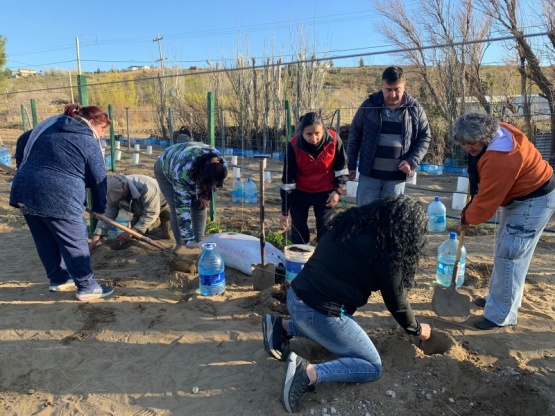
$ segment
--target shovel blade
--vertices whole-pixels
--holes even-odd
[[[262,291],[275,284],[275,273],[276,271],[275,264],[271,263],[264,264],[252,264],[253,270],[252,276],[253,286],[254,290]]]
[[[451,285],[450,287],[446,288],[439,286],[435,286],[432,301],[432,308],[434,312],[438,317],[454,322],[463,322],[467,320],[470,315],[470,296],[458,293],[455,286]]]

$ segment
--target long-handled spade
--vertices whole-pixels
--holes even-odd
[[[134,230],[124,226],[120,224],[101,214],[97,213],[93,211],[86,207],[87,212],[96,218],[105,222],[122,230],[127,232],[134,237],[155,247],[167,254],[171,257],[174,257],[173,253],[169,249],[147,237],[139,233]]]
[[[260,207],[260,222],[261,234],[260,238],[261,258],[261,264],[252,264],[253,272],[252,276],[253,280],[253,289],[261,291],[271,286],[275,283],[275,264],[271,263],[265,263],[265,228],[264,224],[265,214],[265,202],[264,198],[265,194],[264,175],[264,170],[266,166],[266,159],[270,155],[258,155],[254,157],[260,159],[259,168],[260,172],[260,193],[259,197]]]
[[[437,316],[454,322],[463,322],[467,320],[470,315],[470,297],[466,295],[457,292],[456,285],[459,269],[459,265],[465,234],[465,229],[463,228],[460,233],[455,262],[453,269],[451,282],[449,287],[445,288],[438,285],[435,286],[431,304],[433,310]]]

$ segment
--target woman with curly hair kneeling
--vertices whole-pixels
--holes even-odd
[[[292,282],[287,294],[287,302],[291,320],[285,320],[278,316],[264,315],[262,323],[265,350],[276,359],[287,360],[287,370],[282,389],[282,399],[288,413],[297,412],[302,401],[317,383],[336,381],[343,382],[365,382],[377,380],[381,376],[382,366],[380,356],[372,341],[352,316],[358,308],[366,304],[372,292],[379,291],[387,308],[399,324],[406,332],[423,340],[429,339],[431,332],[429,324],[420,324],[414,316],[405,291],[413,286],[417,265],[425,243],[427,215],[418,202],[405,195],[399,195],[378,200],[368,205],[350,209],[339,215],[331,222],[330,229],[319,242],[317,248],[302,270]],[[317,342],[339,358],[314,365],[291,351],[287,356],[288,340],[293,337],[302,337]]]

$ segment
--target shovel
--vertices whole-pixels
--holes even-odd
[[[459,263],[465,235],[465,228],[463,228],[460,234],[454,267],[453,268],[452,279],[449,287],[445,288],[439,285],[435,286],[431,304],[433,310],[438,317],[454,322],[465,322],[470,315],[470,296],[458,293],[456,287],[456,282],[459,270]]]
[[[260,238],[261,258],[261,264],[253,264],[253,286],[254,290],[262,291],[269,287],[273,286],[275,282],[275,264],[271,263],[267,264],[265,262],[265,229],[264,225],[265,213],[265,205],[264,196],[265,192],[264,177],[264,170],[266,166],[266,159],[270,155],[258,155],[254,157],[260,159],[259,168],[260,172],[260,194],[259,198],[260,206],[260,222],[261,234]]]
[[[124,226],[120,224],[101,214],[94,212],[88,208],[85,208],[87,212],[94,217],[105,222],[122,230],[127,232],[134,237],[155,247],[169,255],[173,257],[173,253],[168,249],[162,245],[143,235],[139,233],[134,230]]]

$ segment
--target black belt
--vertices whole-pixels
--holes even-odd
[[[526,195],[522,197],[516,198],[515,199],[515,200],[520,201],[524,201],[530,199],[535,198],[546,195],[555,189],[555,175],[553,175],[550,179],[537,189],[529,194]]]

